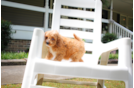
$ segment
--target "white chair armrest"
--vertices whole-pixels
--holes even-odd
[[[32,41],[31,42],[29,54],[28,58],[33,58],[37,57],[41,58],[42,52],[42,47],[44,39],[44,31],[42,29],[36,28],[35,27],[33,34]]]
[[[30,85],[32,81],[32,75],[31,75],[33,71],[34,59],[36,59],[36,57],[37,57],[41,58],[42,46],[44,38],[44,31],[42,29],[36,28],[35,27],[33,34],[32,41],[31,42],[30,49],[27,62],[24,75],[23,80],[23,82],[21,82],[26,84],[21,86],[23,87],[21,88],[29,88]]]
[[[118,50],[117,49],[119,50],[118,57],[118,65],[120,65],[127,66],[127,67],[131,65],[132,61],[131,54],[131,42],[130,38],[124,38],[120,39],[113,41],[109,43],[103,44],[102,45],[100,48],[101,48],[101,53],[110,52],[114,50]]]

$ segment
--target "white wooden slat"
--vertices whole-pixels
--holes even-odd
[[[95,0],[60,0],[62,5],[73,6],[73,7],[77,7],[90,8],[95,8]],[[71,3],[70,4],[70,2],[71,2]]]
[[[120,27],[121,34],[121,38],[122,36],[122,29]]]
[[[112,22],[112,33],[114,33],[114,24]]]
[[[63,9],[62,7],[61,11],[61,15],[69,16],[72,17],[76,17],[85,18],[94,19],[94,15],[95,17],[94,13],[96,12],[83,11],[81,10],[67,9]]]
[[[93,38],[93,33],[91,32],[87,32],[75,30],[72,30],[60,29],[60,31],[59,31],[61,35],[66,37],[73,38],[74,38],[73,34],[75,34],[82,39],[93,39],[94,37]]]
[[[93,29],[95,25],[94,24],[93,22],[82,21],[80,20],[66,19],[61,19],[60,21],[60,25],[63,26],[73,27],[84,28],[88,28]]]
[[[86,62],[92,63],[90,62],[93,61],[92,54],[84,54],[82,58],[83,61]]]
[[[114,32],[116,35],[116,28],[114,23]]]
[[[118,26],[119,30],[119,38],[121,34],[121,33],[120,29],[121,30],[120,26],[119,28]]]
[[[117,35],[119,38],[119,27],[117,25]]]
[[[85,50],[88,51],[93,51],[94,49],[94,47],[92,43],[85,43]]]
[[[122,30],[123,34],[122,33],[122,37],[124,37],[124,30]]]
[[[53,87],[43,86],[39,86],[35,85],[37,86],[31,85],[30,88],[56,88],[58,87]]]

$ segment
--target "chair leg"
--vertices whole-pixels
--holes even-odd
[[[132,88],[127,80],[125,83],[125,88]]]
[[[103,88],[104,86],[104,80],[98,80],[98,82],[96,88]]]
[[[109,57],[110,52],[104,52],[106,53],[102,53],[101,58],[100,65],[107,65]],[[104,80],[98,80],[97,88],[104,88]]]
[[[37,80],[37,84],[35,85],[42,85],[44,76],[44,74],[38,74]]]
[[[125,84],[125,88],[133,88],[133,83],[130,81],[126,81]]]

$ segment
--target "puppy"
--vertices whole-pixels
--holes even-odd
[[[83,60],[81,59],[85,52],[84,42],[81,40],[83,39],[81,39],[74,34],[75,35],[73,35],[75,39],[72,39],[61,36],[58,32],[59,31],[53,30],[45,32],[45,39],[44,43],[45,42],[48,49],[48,53],[46,57],[46,59],[51,60],[52,60],[53,56],[54,57],[54,61],[62,61],[63,59],[67,60],[71,59],[71,62],[83,62]]]

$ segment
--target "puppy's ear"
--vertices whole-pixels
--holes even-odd
[[[63,39],[61,38],[62,36],[61,37],[58,33],[57,36],[57,41],[56,45],[59,47],[61,47],[63,44]]]
[[[44,41],[47,33],[47,32],[44,32]]]
[[[48,32],[44,32],[44,37],[47,33]]]

